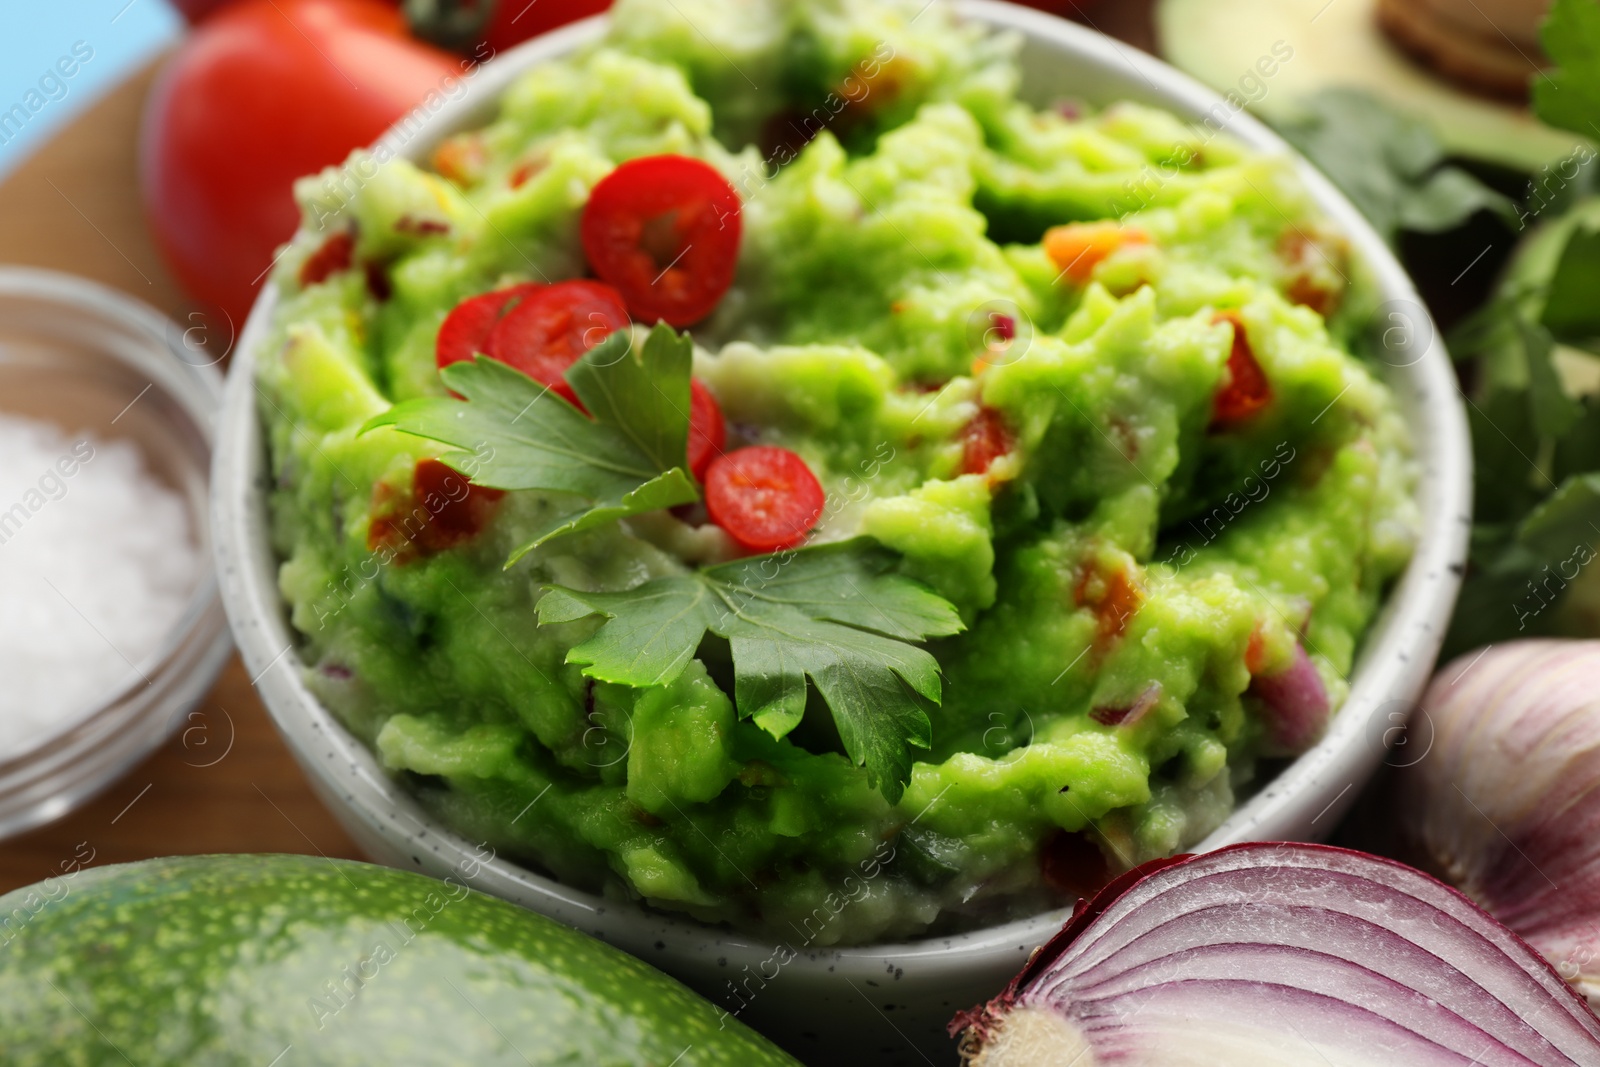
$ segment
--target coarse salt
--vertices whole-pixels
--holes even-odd
[[[10,758],[81,719],[123,685],[136,682],[181,615],[196,583],[200,562],[184,498],[149,472],[138,448],[130,442],[69,433],[54,424],[0,412],[0,760]]]

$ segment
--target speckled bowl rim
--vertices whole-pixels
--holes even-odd
[[[755,938],[575,889],[497,858],[478,865],[475,845],[425,812],[308,691],[278,589],[266,518],[263,446],[254,391],[255,357],[277,300],[269,285],[248,318],[228,380],[213,480],[217,568],[239,648],[274,720],[316,786],[359,840],[384,843],[385,858],[435,872],[472,869],[474,885],[600,937],[679,974],[712,974],[769,959],[774,946]],[[1198,847],[1208,849],[1245,840],[1305,839],[1329,830],[1383,758],[1388,720],[1397,704],[1414,700],[1431,671],[1459,586],[1470,520],[1470,451],[1466,423],[1450,361],[1434,330],[1433,341],[1419,360],[1390,374],[1418,445],[1422,528],[1417,550],[1368,636],[1347,699],[1325,738],[1243,805]],[[785,966],[786,981],[866,981],[901,968],[927,990],[952,987],[997,990],[1030,950],[1060,927],[1066,908],[965,933],[903,943],[809,950]],[[1218,95],[1151,56],[1065,20],[996,0],[959,0],[962,16],[1021,34],[1029,45],[1093,70],[1108,99],[1132,97],[1198,121],[1222,101]],[[395,153],[418,161],[447,134],[483,121],[506,85],[528,68],[570,52],[602,32],[602,15],[535,39],[483,66],[460,98],[446,102],[409,134],[399,126],[384,138]],[[1384,299],[1423,305],[1401,265],[1357,210],[1320,174],[1300,161],[1300,177],[1320,207],[1349,238]],[[1293,154],[1281,139],[1247,114],[1236,114],[1226,124],[1230,135],[1260,150]]]

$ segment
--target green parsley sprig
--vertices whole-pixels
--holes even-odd
[[[687,574],[659,578],[622,593],[591,593],[551,586],[536,607],[541,623],[569,622],[599,614],[608,621],[567,656],[593,678],[641,687],[668,684],[680,675],[709,631],[728,640],[733,654],[736,710],[775,737],[783,737],[799,725],[805,709],[808,677],[830,709],[846,752],[892,803],[899,798],[911,769],[911,748],[929,748],[932,731],[925,704],[938,704],[941,693],[938,662],[915,642],[959,632],[963,627],[955,607],[919,583],[890,571],[894,557],[865,539],[718,565]]]
[[[553,537],[597,526],[623,517],[696,501],[699,495],[686,467],[692,341],[660,324],[636,347],[630,331],[619,331],[588,352],[567,371],[567,380],[592,417],[587,417],[543,385],[503,363],[483,357],[446,366],[440,373],[445,386],[465,399],[423,398],[403,402],[369,421],[362,432],[385,426],[455,447],[440,458],[478,485],[505,490],[537,490],[570,495],[570,506],[556,511],[508,560],[507,566]]]
[[[709,633],[727,640],[732,654],[737,712],[778,739],[795,729],[803,719],[810,687],[826,702],[846,752],[890,802],[897,801],[909,779],[914,750],[932,745],[928,708],[942,699],[938,662],[919,643],[963,629],[957,609],[922,584],[893,572],[895,555],[866,538],[745,559],[653,580],[633,589],[603,594],[549,586],[535,608],[541,625],[568,623],[598,615],[607,620],[567,654],[589,677],[642,688],[669,684],[684,671]],[[567,372],[567,380],[589,413],[589,417],[516,369],[486,357],[451,365],[441,372],[443,383],[462,399],[430,398],[407,401],[368,422],[362,432],[384,426],[453,446],[441,458],[481,487],[552,492],[570,501],[515,550],[506,566],[554,537],[699,498],[686,469],[692,341],[661,324],[638,346],[622,331],[587,353]]]

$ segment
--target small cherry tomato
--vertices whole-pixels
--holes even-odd
[[[726,439],[725,421],[715,397],[698,379],[691,379],[690,422],[687,457],[691,473],[698,479],[704,480],[707,467],[722,454]]]
[[[491,329],[486,342],[488,355],[519,370],[582,409],[563,375],[581,356],[615,331],[627,327],[630,321],[619,293],[605,284],[578,279],[539,287],[507,311]]]
[[[746,549],[753,552],[776,552],[800,544],[819,519],[825,502],[823,489],[803,459],[790,450],[768,446],[753,446],[722,455],[712,462],[705,476],[705,498],[708,515]]]
[[[675,327],[690,326],[710,313],[731,285],[737,263],[741,232],[739,195],[715,168],[697,159],[675,155],[658,155],[624,162],[595,186],[582,215],[580,235],[589,263],[600,278],[619,289],[633,317],[648,324],[662,320]]]
[[[1226,428],[1247,420],[1268,404],[1271,398],[1271,388],[1266,375],[1253,353],[1242,320],[1237,311],[1218,312],[1212,322],[1230,324],[1233,332],[1232,346],[1227,363],[1227,382],[1214,396],[1211,428],[1216,429]]]
[[[464,300],[451,311],[441,325],[436,342],[436,363],[441,369],[450,364],[472,359],[476,354],[488,354],[487,342],[490,334],[505,312],[516,303],[545,287],[536,283],[526,283],[474,296]]]
[[[985,474],[996,460],[1010,452],[1014,446],[1010,432],[1006,428],[999,412],[994,409],[985,407],[981,409],[963,429],[961,435],[963,450],[962,474]]]

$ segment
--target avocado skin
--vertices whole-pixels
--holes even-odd
[[[675,981],[619,951],[550,920],[467,888],[460,880],[441,881],[373,865],[300,856],[226,855],[172,858],[84,870],[0,897],[0,1059],[9,1067],[114,1065],[208,1067],[411,1065],[655,1067],[794,1066],[794,1060]]]

